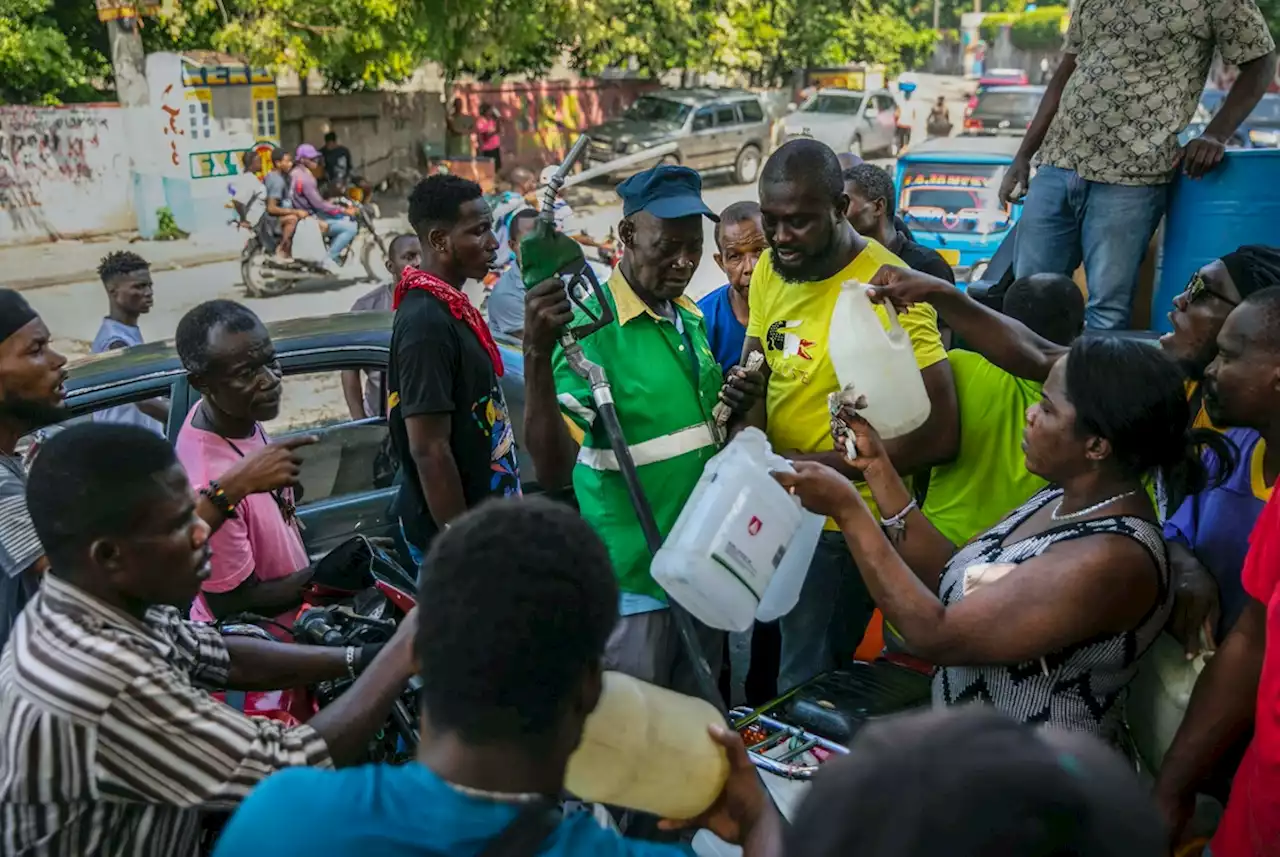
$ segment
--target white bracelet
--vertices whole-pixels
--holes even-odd
[[[354,664],[356,655],[356,648],[350,646],[345,649],[345,661],[348,674],[351,680],[356,680],[356,673]]]
[[[900,532],[904,529],[906,519],[912,511],[918,509],[918,504],[913,497],[901,511],[887,519],[881,519],[880,524],[883,529],[895,532]]]

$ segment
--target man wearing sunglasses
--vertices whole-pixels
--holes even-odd
[[[1191,398],[1196,427],[1212,427],[1204,408],[1200,383],[1205,370],[1218,353],[1217,337],[1230,312],[1253,292],[1280,283],[1280,249],[1259,245],[1246,245],[1220,258],[1209,262],[1193,275],[1183,293],[1176,297],[1169,318],[1173,330],[1160,338],[1161,348],[1181,366],[1188,379],[1188,393]]]

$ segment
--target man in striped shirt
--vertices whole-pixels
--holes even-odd
[[[180,618],[209,571],[208,529],[186,476],[167,441],[135,426],[90,423],[69,428],[50,439],[33,465],[26,499],[35,530],[47,550],[49,568],[42,587],[19,617],[0,663],[0,855],[195,855],[202,811],[231,809],[266,775],[289,766],[332,766],[356,762],[414,671],[412,648],[417,613],[412,613],[382,653],[285,644],[244,637],[222,637],[214,627]],[[202,688],[263,689],[314,683],[364,668],[351,691],[299,727],[249,717],[211,698]]]

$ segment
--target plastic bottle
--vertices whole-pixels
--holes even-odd
[[[746,631],[758,617],[770,622],[794,608],[822,527],[822,519],[806,510],[773,479],[771,472],[791,469],[789,462],[773,453],[763,432],[748,427],[707,463],[700,479],[651,566],[653,577],[677,602],[705,624],[723,630]]]
[[[582,740],[568,762],[565,788],[581,800],[619,806],[673,819],[693,818],[709,808],[722,791],[730,769],[723,749],[709,736],[708,726],[724,722],[717,710],[704,700],[682,695],[617,672],[605,672],[603,692],[597,708],[586,720]]]
[[[930,404],[908,334],[902,327],[891,304],[885,304],[890,323],[887,332],[866,293],[866,286],[859,282],[851,280],[844,283],[835,303],[829,330],[828,352],[841,387],[852,387],[867,400],[867,408],[859,412],[885,439],[901,436],[921,426],[929,416]]]

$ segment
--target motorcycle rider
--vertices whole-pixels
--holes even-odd
[[[33,465],[26,498],[34,528],[49,555],[49,569],[38,592],[19,618],[0,664],[0,848],[11,854],[127,854],[143,857],[196,854],[202,811],[233,809],[258,782],[280,768],[301,765],[326,767],[356,763],[415,671],[412,647],[418,616],[412,611],[383,651],[289,645],[249,637],[223,636],[212,626],[181,618],[209,571],[209,527],[197,514],[197,496],[167,440],[136,426],[90,423],[72,426],[50,439]],[[200,686],[255,690],[337,679],[363,671],[348,692],[303,724],[289,728],[274,719],[250,717],[211,698]]]
[[[296,164],[290,174],[290,186],[293,202],[301,210],[311,212],[325,225],[329,240],[328,256],[321,264],[329,273],[336,274],[339,270],[343,252],[356,236],[359,226],[353,218],[357,210],[353,207],[343,207],[334,205],[325,200],[319,192],[316,177],[321,168],[323,158],[313,145],[303,143],[296,149]]]
[[[274,220],[273,234],[279,234],[279,241],[275,253],[276,260],[283,263],[292,263],[291,257],[293,236],[299,221],[311,216],[311,212],[292,206],[289,177],[294,166],[293,155],[282,148],[276,147],[272,152],[272,169],[264,178],[266,201],[266,215]]]

